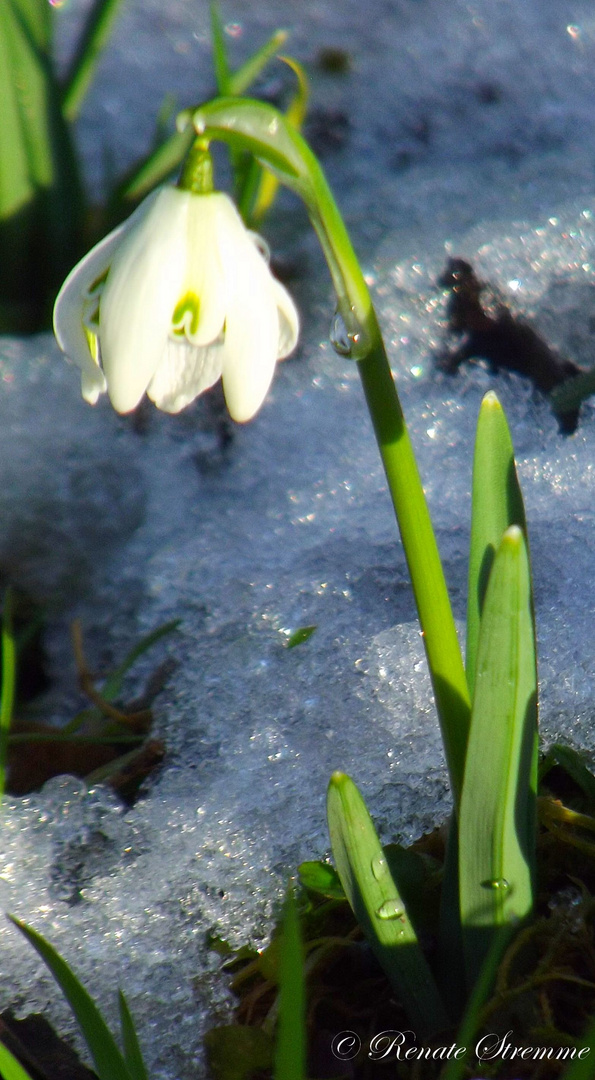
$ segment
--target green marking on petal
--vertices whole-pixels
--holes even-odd
[[[86,325],[83,328],[91,356],[95,363],[99,364],[99,350],[98,335]]]
[[[177,304],[172,317],[172,326],[174,334],[178,336],[184,336],[184,334],[193,335],[197,332],[199,323],[200,303],[199,297],[194,292],[187,292]]]
[[[107,266],[103,271],[93,282],[88,288],[85,295],[90,299],[105,283],[111,266]]]

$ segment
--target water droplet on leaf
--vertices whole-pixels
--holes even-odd
[[[376,913],[379,918],[383,920],[390,920],[402,918],[405,913],[401,901],[397,899],[389,899],[384,902],[377,911]]]
[[[489,890],[498,891],[505,891],[510,888],[509,882],[503,878],[498,879],[489,879],[481,882],[481,887]]]
[[[373,875],[377,881],[381,881],[387,872],[387,864],[385,858],[382,856],[376,856],[371,863],[371,869]]]

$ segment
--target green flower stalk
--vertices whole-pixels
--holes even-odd
[[[248,151],[304,201],[326,257],[337,296],[338,311],[342,324],[337,349],[357,362],[389,486],[411,576],[429,664],[455,802],[458,806],[462,785],[470,706],[466,677],[440,559],[421,482],[370,294],[343,222],[318,161],[303,138],[278,110],[262,102],[230,97],[219,98],[195,110],[187,110],[178,116],[178,127],[182,132],[190,123],[199,137],[224,140],[233,152]]]

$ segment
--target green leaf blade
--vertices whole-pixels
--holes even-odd
[[[298,867],[298,871],[300,883],[307,889],[329,899],[340,900],[345,900],[345,894],[336,870],[330,864],[316,861],[305,861]]]
[[[3,1080],[32,1080],[30,1074],[24,1069],[13,1055],[4,1044],[0,1043],[0,1074]]]
[[[340,879],[353,911],[381,965],[398,993],[416,1031],[426,1036],[448,1026],[445,1010],[431,972],[421,949],[398,888],[392,876],[379,839],[362,797],[354,783],[346,774],[335,772],[332,777],[328,788],[327,809],[332,850]]]
[[[288,37],[287,31],[281,29],[274,32],[267,42],[238,69],[231,75],[228,71],[227,90],[220,89],[220,93],[235,96],[242,96],[260,75],[270,60],[274,58],[278,51],[285,43]]]
[[[124,0],[95,0],[86,23],[62,91],[62,107],[65,118],[71,122],[78,116],[85,96],[90,86],[102,53],[106,45]]]
[[[489,392],[483,399],[478,419],[473,468],[471,535],[468,580],[466,667],[470,693],[473,694],[481,614],[490,570],[504,532],[510,525],[517,525],[526,531],[525,510],[515,467],[513,446],[506,418],[495,393]]]
[[[230,70],[227,53],[224,30],[217,3],[213,0],[210,6],[211,35],[213,52],[213,61],[217,88],[219,96],[227,96],[230,92]]]
[[[522,530],[516,525],[507,530],[498,549],[486,591],[478,646],[476,682],[459,819],[459,881],[461,913],[469,987],[473,985],[498,926],[514,926],[532,911],[535,863],[535,805],[537,781],[537,732],[535,644],[528,554]]]
[[[303,950],[298,911],[293,889],[290,887],[286,899],[283,918],[279,967],[279,1001],[274,1074],[275,1080],[304,1080],[306,1073],[306,1007]]]
[[[2,664],[2,681],[0,699],[0,801],[4,798],[7,756],[14,705],[16,681],[16,648],[13,630],[13,615],[14,599],[12,590],[7,589],[4,600],[2,615],[1,640]]]
[[[132,1080],[149,1080],[133,1020],[127,1001],[121,989],[118,994],[121,1032],[124,1051],[124,1057]]]
[[[116,1043],[99,1010],[88,993],[65,961],[42,935],[16,917],[9,915],[10,920],[30,943],[47,966],[67,1001],[80,1027],[92,1057],[99,1080],[134,1080]]]

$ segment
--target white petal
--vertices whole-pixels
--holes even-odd
[[[270,278],[277,306],[279,322],[279,337],[277,359],[283,359],[291,353],[297,344],[299,333],[299,316],[293,300],[285,288],[276,280],[276,279]]]
[[[221,198],[227,202],[227,196],[214,192],[206,195],[192,195],[188,208],[188,237],[186,270],[182,293],[188,293],[197,300],[198,308],[198,321],[196,326],[191,327],[188,320],[185,327],[186,337],[196,346],[209,345],[217,339],[222,331],[226,313],[225,285],[217,241],[218,219],[218,209]]]
[[[107,236],[88,253],[72,270],[61,287],[54,307],[53,320],[54,332],[60,349],[82,370],[82,395],[93,405],[106,388],[105,379],[97,361],[92,355],[84,328],[85,307],[88,302],[88,292],[94,284],[107,270],[115,250],[119,244],[126,225],[122,225]]]
[[[225,277],[228,302],[223,351],[223,385],[227,405],[232,418],[240,422],[250,420],[261,406],[273,377],[279,341],[279,323],[276,294],[272,284],[273,280],[262,256],[253,245],[230,199],[219,205],[218,244]]]
[[[147,390],[148,395],[158,408],[169,413],[176,413],[188,405],[200,394],[212,386],[221,376],[222,354],[220,345],[197,347],[184,340],[177,341],[169,340],[166,347],[166,351]]]
[[[101,298],[99,335],[102,361],[111,401],[117,411],[128,412],[137,405],[153,377],[164,354],[171,326],[172,313],[179,297],[186,263],[186,228],[188,205],[191,195],[174,188],[163,188],[158,194],[147,213],[137,226],[127,231],[114,257]]]

